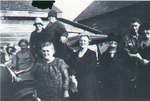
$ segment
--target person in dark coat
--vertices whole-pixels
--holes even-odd
[[[144,100],[149,101],[150,99],[150,77],[149,79],[150,75],[150,25],[148,24],[145,24],[141,25],[139,32],[140,32],[142,42],[141,40],[141,47],[138,52],[139,53],[134,54],[131,54],[132,57],[137,59],[138,63],[139,61],[138,70],[137,85],[137,98],[141,100]]]
[[[110,45],[106,52],[105,51],[102,55],[101,61],[100,63],[103,68],[103,80],[102,78],[103,86],[103,92],[102,96],[104,100],[109,101],[126,101],[131,100],[131,95],[132,91],[131,87],[132,83],[131,84],[130,80],[132,77],[133,76],[131,71],[129,67],[126,64],[126,62],[124,58],[124,54],[122,54],[118,48],[118,42],[113,40],[114,41],[110,41]]]
[[[75,75],[77,79],[78,83],[78,91],[77,95],[73,98],[73,100],[78,101],[96,101],[97,99],[97,89],[96,76],[95,71],[96,73],[96,54],[95,52],[88,49],[89,41],[89,37],[86,35],[82,35],[80,38],[79,44],[80,48],[79,51],[75,52],[72,58],[72,63],[71,67],[72,71],[72,75]]]
[[[138,19],[133,19],[130,26],[131,26],[129,30],[130,30],[129,33],[126,34],[124,38],[125,38],[125,45],[126,51],[128,51],[130,53],[136,53],[138,49],[140,46],[139,38],[140,40],[139,35],[140,37],[139,33],[139,29],[141,25],[141,21]]]
[[[36,57],[36,60],[40,58],[41,58],[41,54],[39,50],[40,50],[40,46],[42,42],[43,32],[43,28],[44,30],[43,26],[43,22],[41,18],[37,17],[35,20],[34,26],[37,28],[31,33],[30,40],[30,44],[29,42],[31,52],[33,55],[35,59]]]
[[[49,23],[48,24],[44,30],[44,39],[43,37],[44,42],[48,41],[52,41],[54,44],[56,52],[55,55],[57,57],[64,59],[67,64],[68,62],[69,57],[70,59],[70,55],[72,52],[72,50],[68,47],[66,43],[68,35],[67,31],[65,27],[61,22],[57,20],[57,12],[54,10],[50,10],[48,14]]]
[[[136,59],[131,57],[130,53],[131,54],[135,54],[139,51],[138,50],[140,47],[141,42],[140,41],[140,36],[139,29],[142,23],[138,18],[133,18],[130,25],[129,33],[125,35],[127,36],[123,37],[125,38],[124,42],[125,44],[122,50],[123,50],[123,54],[124,54],[123,56],[126,67],[130,68],[132,76],[131,81],[130,79],[132,86],[132,92],[131,90],[133,98],[135,98],[136,88],[137,83],[138,69],[138,63]]]

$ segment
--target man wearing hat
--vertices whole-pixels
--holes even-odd
[[[33,54],[34,58],[37,58],[38,59],[40,55],[40,50],[39,52],[40,48],[40,44],[42,43],[42,39],[41,41],[43,34],[42,35],[43,31],[43,28],[44,30],[43,25],[44,25],[42,19],[38,17],[34,19],[36,20],[35,21],[33,25],[35,26],[35,30],[31,33],[30,40],[30,45],[31,53]]]
[[[57,20],[57,12],[54,10],[50,10],[48,14],[48,18],[49,22],[45,29],[44,30],[44,41],[52,41],[54,44],[56,52],[55,55],[57,57],[64,59],[67,64],[67,60],[70,55],[69,54],[71,50],[67,47],[66,42],[68,35],[67,31],[66,31],[65,27],[61,22]]]

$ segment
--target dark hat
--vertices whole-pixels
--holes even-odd
[[[8,44],[7,45],[6,50],[8,54],[8,50],[11,48],[13,53],[14,52],[16,51],[15,45],[11,43],[10,43]]]
[[[48,17],[56,17],[57,19],[57,12],[54,10],[50,10],[48,14]]]

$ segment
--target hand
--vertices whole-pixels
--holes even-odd
[[[14,78],[16,82],[18,82],[22,81],[22,79],[18,77],[16,77]]]
[[[136,58],[137,58],[141,60],[143,59],[141,55],[138,53],[136,53]]]
[[[67,37],[63,36],[60,37],[60,42],[64,44],[65,43],[67,42]]]
[[[134,57],[139,59],[142,60],[142,58],[140,54],[138,53],[134,54],[130,53],[127,54],[131,57]]]
[[[22,73],[23,72],[25,71],[21,70],[19,71],[15,71],[15,74],[18,75]]]
[[[77,80],[75,76],[76,75],[73,75],[71,76],[70,77],[71,80],[75,85],[77,89],[78,84]]]
[[[64,98],[69,98],[70,97],[69,94],[68,90],[65,90],[64,93]]]
[[[143,63],[146,64],[148,64],[150,61],[149,61],[145,59],[143,59]]]
[[[76,79],[75,75],[71,75],[73,76],[70,76],[70,89],[73,93],[77,93],[78,91],[77,87],[78,85],[77,79]]]

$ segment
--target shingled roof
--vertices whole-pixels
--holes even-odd
[[[32,11],[39,12],[37,11],[41,12],[40,11],[44,12],[48,12],[50,10],[48,9],[40,9],[32,6],[32,0],[17,0],[15,1],[11,0],[13,1],[9,0],[1,0],[0,3],[1,5],[0,10],[4,10],[15,11]],[[52,9],[56,10],[58,13],[62,13],[62,11],[55,6],[53,5]]]
[[[84,20],[89,18],[94,17],[98,15],[100,15],[114,11],[118,9],[132,5],[141,2],[139,1],[102,1],[96,0],[92,2],[79,16],[74,19],[74,21],[79,21]]]

